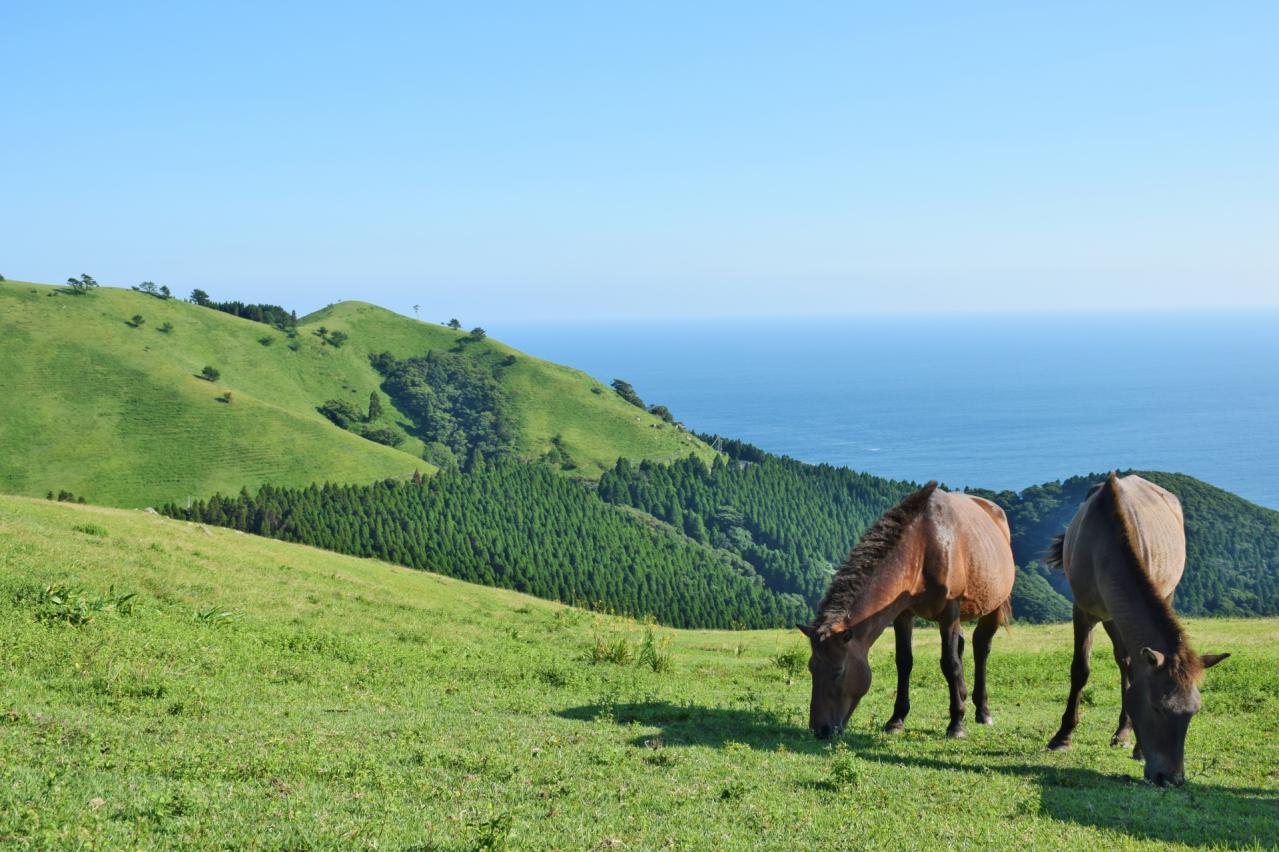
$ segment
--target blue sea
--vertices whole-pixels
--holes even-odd
[[[1122,467],[1186,472],[1270,508],[1279,509],[1279,311],[1101,316],[1071,314],[617,322],[493,325],[489,332],[528,353],[582,369],[606,382],[619,377],[632,383],[646,402],[666,404],[691,429],[744,439],[771,451],[811,462],[827,462],[889,477],[923,481],[934,477],[948,485],[1014,489],[1067,476]]]

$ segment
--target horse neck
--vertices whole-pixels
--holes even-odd
[[[1116,543],[1116,550],[1111,563],[1114,569],[1105,571],[1099,579],[1106,586],[1105,595],[1108,613],[1123,639],[1128,653],[1133,654],[1143,647],[1149,647],[1170,656],[1178,652],[1184,638],[1174,619],[1170,621],[1165,602],[1156,595],[1140,557],[1134,549],[1122,539]]]
[[[903,612],[909,608],[914,589],[915,581],[921,570],[924,553],[923,540],[919,525],[915,524],[904,535],[895,550],[879,564],[867,578],[861,594],[845,619],[854,641],[868,648],[883,631]]]

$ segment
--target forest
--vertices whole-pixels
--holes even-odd
[[[809,619],[809,606],[800,596],[771,591],[749,565],[729,554],[697,543],[634,512],[606,504],[585,487],[545,465],[504,459],[487,462],[477,458],[466,470],[446,470],[433,476],[363,485],[317,485],[293,489],[264,486],[256,495],[219,496],[184,507],[168,504],[161,510],[172,517],[224,526],[358,556],[376,558],[477,583],[503,587],[599,610],[653,618],[680,628],[777,627]]]
[[[477,583],[506,587],[565,602],[655,619],[679,627],[777,627],[808,619],[836,567],[869,524],[917,486],[833,466],[807,464],[737,441],[716,439],[724,453],[710,465],[692,457],[669,464],[620,460],[594,486],[567,478],[550,465],[502,458],[486,419],[477,433],[455,425],[450,453],[471,450],[467,463],[432,477],[359,486],[315,485],[294,490],[265,486],[256,495],[216,496],[188,507],[165,506],[166,514],[433,571]],[[1177,610],[1186,614],[1247,616],[1279,614],[1279,515],[1187,476],[1148,472],[1141,474],[1179,494],[1185,508],[1188,549],[1187,571],[1176,596]],[[1052,537],[1064,529],[1097,474],[1032,487],[1020,492],[983,492],[1008,512],[1019,570],[1012,595],[1016,619],[1036,623],[1069,620],[1071,607],[1065,575],[1039,562]],[[416,391],[419,369],[441,371],[451,382],[484,384],[461,360],[421,359],[421,364],[394,363],[387,371],[401,389],[399,402]],[[422,393],[420,403],[428,412],[435,401]]]

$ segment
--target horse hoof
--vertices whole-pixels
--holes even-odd
[[[1126,733],[1120,734],[1118,733],[1113,736],[1110,745],[1114,747],[1122,746],[1126,744],[1130,736]]]
[[[904,732],[904,721],[900,720],[890,720],[883,728],[883,732],[887,734],[899,734]]]
[[[947,738],[956,739],[961,739],[966,737],[966,730],[961,726],[953,726],[947,729],[946,736]]]
[[[994,723],[993,717],[989,713],[985,713],[987,714],[980,715],[977,720],[979,724],[986,725],[993,725]]]
[[[1133,760],[1138,761],[1144,761],[1144,753],[1139,745],[1134,747],[1133,751],[1131,756]]]
[[[1059,752],[1068,750],[1071,746],[1071,742],[1069,738],[1055,738],[1049,742],[1047,748],[1051,751]]]

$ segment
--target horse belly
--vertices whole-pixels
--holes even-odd
[[[976,619],[997,609],[1010,597],[1016,570],[1010,550],[1005,543],[1002,548],[996,547],[981,548],[969,556],[964,588],[959,596],[961,617],[966,620]]]

